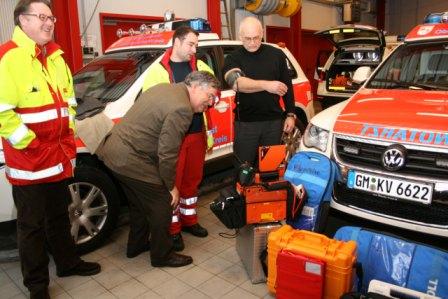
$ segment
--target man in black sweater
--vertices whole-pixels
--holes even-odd
[[[246,17],[240,24],[239,34],[244,46],[237,49],[226,57],[223,70],[225,80],[237,93],[235,99],[236,103],[234,129],[234,153],[241,162],[248,162],[254,165],[256,161],[259,146],[280,144],[282,132],[291,132],[295,126],[294,99],[292,84],[288,71],[286,55],[279,49],[262,43],[263,29],[261,22],[253,17]],[[280,97],[283,97],[285,112],[280,105]],[[286,119],[283,118],[286,111]]]

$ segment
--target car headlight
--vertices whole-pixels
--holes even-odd
[[[354,52],[353,54],[353,58],[357,61],[361,61],[363,59],[363,55],[364,56],[362,52]]]
[[[313,147],[325,152],[327,148],[327,145],[329,137],[329,131],[323,129],[310,123],[305,132],[303,141],[306,147]]]

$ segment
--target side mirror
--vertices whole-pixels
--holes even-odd
[[[372,69],[368,66],[362,66],[358,68],[357,68],[353,76],[353,82],[357,84],[361,84],[367,80],[371,74],[372,73]]]

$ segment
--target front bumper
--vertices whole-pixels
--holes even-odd
[[[342,177],[342,181],[335,185],[331,206],[340,211],[362,218],[389,225],[423,233],[440,236],[448,237],[448,178],[444,175],[439,174],[432,176],[427,173],[422,174],[414,173],[405,173],[389,172],[378,166],[373,166],[374,162],[370,165],[338,154],[338,147],[336,143],[337,138],[348,139],[360,143],[370,143],[371,142],[362,138],[357,138],[342,136],[336,136],[333,139],[333,155],[334,159],[341,169]],[[423,204],[406,200],[392,199],[382,195],[353,189],[347,187],[347,174],[349,170],[371,173],[371,174],[390,177],[403,180],[410,180],[423,183],[431,182],[434,186],[434,190],[432,200],[430,204]],[[428,152],[427,147],[420,149]]]

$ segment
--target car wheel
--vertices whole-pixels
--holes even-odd
[[[112,181],[107,174],[97,168],[82,165],[76,168],[73,182],[69,185],[69,189],[71,196],[71,202],[69,205],[69,216],[71,224],[71,233],[74,239],[78,252],[83,253],[89,252],[101,246],[112,231],[116,225],[120,207],[118,193]]]

